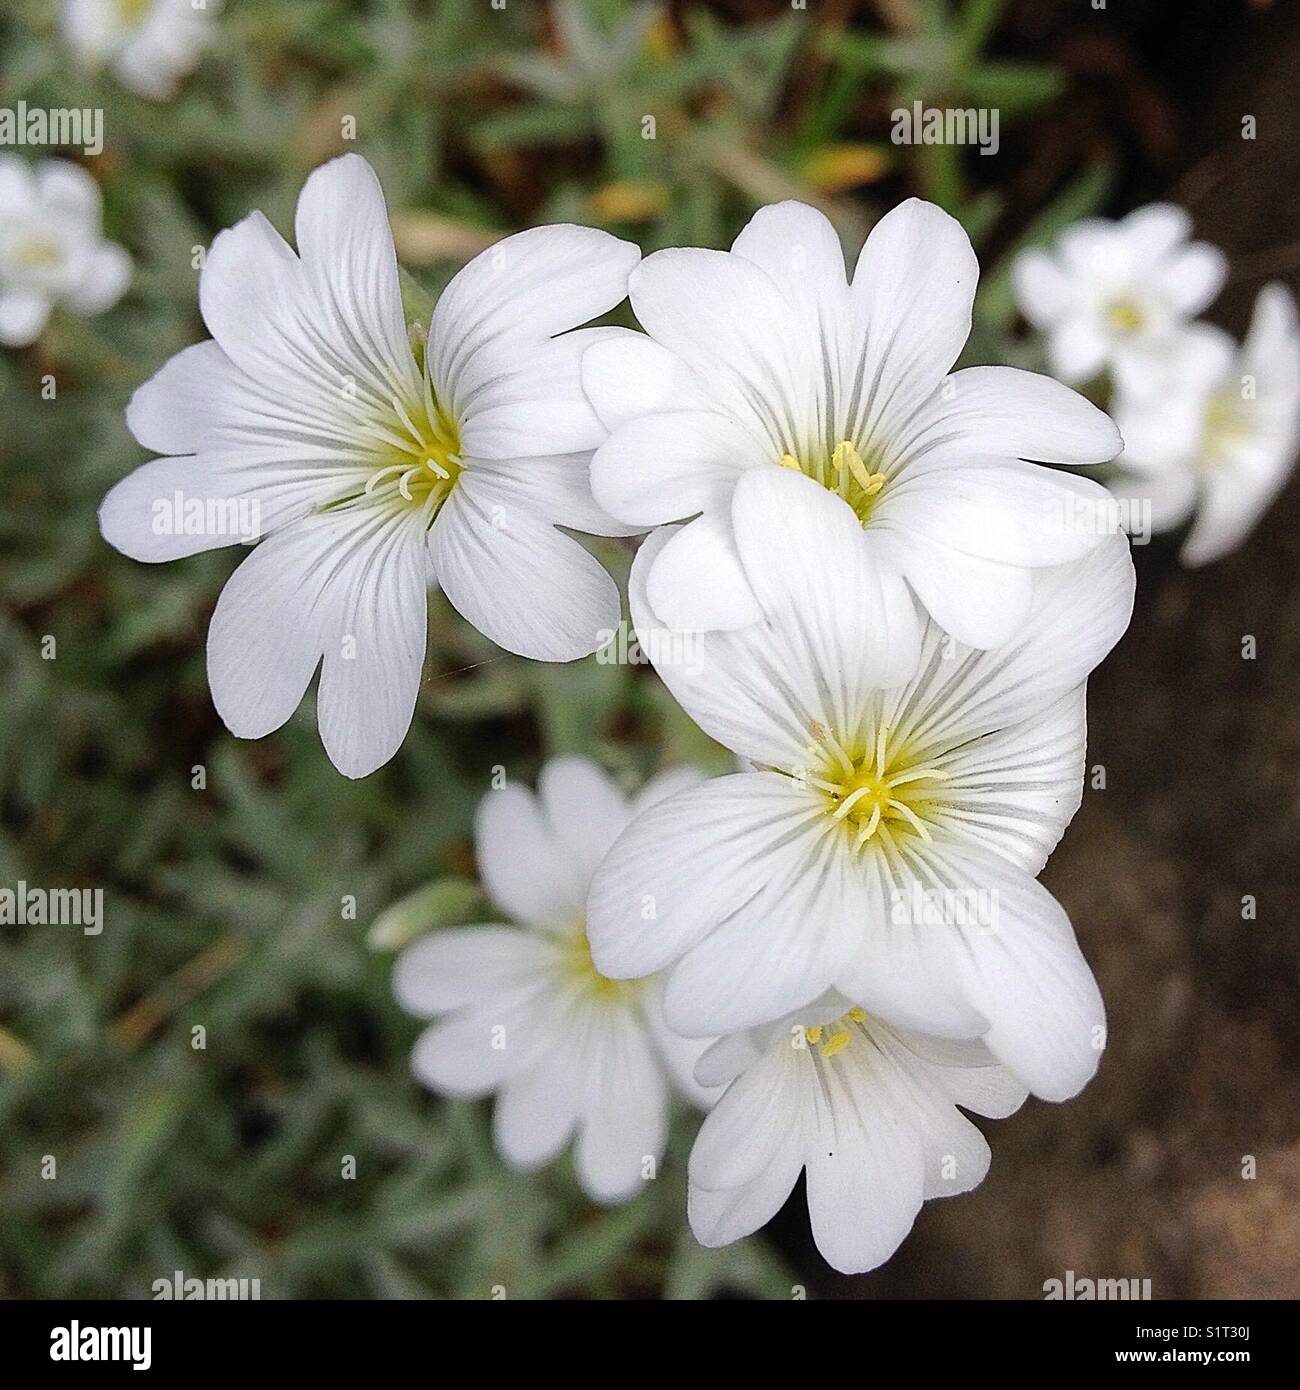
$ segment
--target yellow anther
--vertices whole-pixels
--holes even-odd
[[[931,840],[930,822],[938,788],[921,784],[948,780],[945,771],[927,765],[908,766],[908,746],[905,740],[891,744],[889,727],[881,724],[870,739],[850,742],[852,756],[828,735],[821,745],[831,753],[839,752],[833,765],[829,760],[805,781],[825,793],[832,820],[853,829],[855,850],[859,849],[881,831],[891,842],[899,832],[914,833],[924,840]]]
[[[867,524],[874,506],[874,500],[888,482],[884,471],[872,472],[854,441],[846,438],[834,446],[828,454],[816,445],[805,446],[803,453],[783,452],[778,461],[781,467],[801,472],[844,500],[852,509],[863,525]]]
[[[868,497],[873,496],[880,491],[886,480],[885,474],[879,472],[873,473],[869,472],[856,447],[851,441],[846,440],[837,445],[832,455],[832,465],[838,472],[847,469]]]
[[[808,1046],[816,1047],[820,1044],[820,1055],[825,1058],[831,1058],[848,1047],[852,1039],[851,1024],[864,1024],[867,1016],[861,1007],[854,1006],[839,1019],[829,1024],[803,1027],[803,1036]]]
[[[851,1042],[851,1034],[845,1030],[834,1034],[820,1047],[821,1055],[826,1058],[832,1057],[844,1049]]]

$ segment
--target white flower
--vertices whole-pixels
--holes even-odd
[[[978,268],[969,240],[957,222],[932,205],[911,199],[882,219],[866,241],[850,288],[840,244],[829,222],[813,209],[790,201],[758,211],[728,252],[670,249],[649,256],[629,279],[631,304],[649,336],[600,345],[585,356],[582,373],[589,397],[613,433],[593,459],[593,491],[610,514],[643,529],[700,515],[664,545],[646,585],[657,617],[676,629],[732,628],[755,620],[757,607],[736,561],[728,517],[736,482],[752,468],[782,466],[822,482],[856,525],[876,583],[879,619],[893,630],[893,669],[901,679],[915,660],[921,625],[911,591],[948,632],[976,646],[995,646],[1012,634],[1027,612],[1034,569],[1075,560],[1098,538],[1061,520],[1072,506],[1110,503],[1095,483],[1022,460],[1092,464],[1115,456],[1122,442],[1110,419],[1082,398],[1048,377],[1000,367],[978,367],[947,375],[968,336]],[[768,540],[774,548],[788,544],[779,527]]]
[[[95,180],[79,165],[60,160],[45,160],[34,173],[16,156],[0,153],[0,344],[23,347],[38,338],[54,306],[61,305],[80,315],[98,314],[112,306],[124,293],[131,276],[131,261],[123,247],[104,241],[101,234],[101,196]]]
[[[365,160],[349,154],[319,169],[307,181],[297,207],[297,255],[259,212],[215,238],[200,280],[200,304],[213,340],[185,349],[135,394],[126,418],[139,443],[167,456],[144,465],[109,492],[100,511],[103,534],[121,552],[155,562],[265,535],[224,587],[208,634],[208,670],[215,705],[235,735],[258,738],[281,726],[296,708],[323,656],[317,715],[326,751],[342,773],[361,777],[387,761],[400,745],[412,718],[425,649],[428,587],[436,582],[463,616],[502,647],[539,660],[568,660],[590,653],[618,619],[618,591],[601,566],[557,525],[604,534],[621,532],[591,501],[586,464],[605,432],[582,395],[578,363],[585,346],[622,330],[566,331],[617,304],[639,251],[599,231],[569,226],[540,227],[506,239],[462,269],[438,301],[426,343],[407,338],[393,244],[379,182]]]
[[[1126,389],[1156,392],[1194,368],[1198,356],[1206,347],[1201,326],[1187,323],[1216,297],[1227,275],[1224,254],[1205,242],[1189,242],[1190,218],[1181,207],[1157,203],[1137,210],[1117,222],[1086,218],[1063,231],[1053,252],[1031,248],[1016,258],[1012,278],[1020,310],[1032,325],[1045,333],[1050,370],[1066,382],[1084,382],[1109,367]]]
[[[613,981],[593,968],[583,923],[584,900],[594,866],[630,818],[668,793],[699,780],[697,774],[681,768],[654,778],[630,804],[606,774],[587,759],[561,756],[542,768],[537,795],[513,786],[489,792],[478,809],[475,849],[482,880],[494,903],[522,926],[476,926],[435,932],[408,948],[398,960],[393,986],[402,1005],[422,1017],[441,1019],[421,1035],[413,1054],[413,1069],[422,1083],[447,1096],[480,1097],[497,1091],[493,1126],[498,1151],[512,1168],[533,1169],[553,1159],[576,1133],[576,1168],[583,1187],[596,1201],[615,1202],[633,1196],[656,1169],[665,1147],[671,1082],[696,1104],[706,1105],[714,1093],[694,1080],[693,1068],[705,1044],[673,1035],[664,1024],[659,980]]]
[[[891,1027],[831,995],[789,1019],[719,1040],[702,1057],[696,1069],[701,1080],[728,1086],[703,1122],[689,1160],[689,1220],[699,1242],[710,1247],[725,1245],[760,1228],[781,1208],[803,1169],[813,1236],[824,1258],[842,1273],[866,1272],[887,1260],[906,1236],[924,1200],[967,1192],[984,1180],[991,1156],[983,1135],[956,1107],[998,1119],[1015,1112],[1027,1091],[977,1042],[943,1042]]]
[[[664,997],[669,1024],[689,1036],[754,1026],[803,1007],[831,988],[895,1025],[950,1038],[977,1038],[1032,1091],[1048,1100],[1072,1096],[1094,1072],[1102,1040],[1103,1005],[1063,909],[1035,879],[1080,802],[1085,748],[1084,682],[1128,624],[1134,584],[1127,540],[1116,534],[1075,565],[1038,572],[1030,612],[1014,638],[992,653],[961,647],[930,624],[914,680],[886,691],[878,686],[888,634],[880,633],[878,593],[853,515],[811,480],[779,469],[749,473],[735,489],[732,518],[740,563],[768,617],[746,630],[708,633],[688,664],[656,666],[667,687],[702,729],[755,767],[676,794],[640,816],[618,840],[594,877],[586,917],[597,967],[611,977],[637,976],[671,968]],[[634,564],[630,584],[633,621],[649,654],[668,650],[646,595],[646,577],[672,532],[650,537]]]
[[[192,70],[210,38],[213,19],[222,0],[63,0],[60,18],[61,35],[80,63],[93,70],[108,65],[121,83],[136,94],[152,100],[164,100],[174,93],[178,80]]]
[[[1151,528],[1159,532],[1179,526],[1195,512],[1196,518],[1180,553],[1184,563],[1195,566],[1220,558],[1242,543],[1290,475],[1300,451],[1300,335],[1294,298],[1282,284],[1271,284],[1259,293],[1246,340],[1239,350],[1228,335],[1206,325],[1208,347],[1200,371],[1160,397],[1120,393],[1115,408],[1127,445],[1110,488],[1130,506],[1149,506]]]

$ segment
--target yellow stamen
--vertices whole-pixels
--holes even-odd
[[[875,499],[889,480],[884,472],[870,470],[855,441],[845,439],[834,446],[828,457],[817,448],[803,458],[791,452],[782,453],[778,461],[780,466],[801,471],[848,503],[863,524],[867,523],[874,506]]]
[[[834,1057],[848,1047],[853,1040],[853,1026],[866,1024],[866,1013],[861,1007],[853,1006],[840,1018],[828,1024],[802,1027],[803,1037],[809,1047],[817,1047],[820,1043],[820,1056],[827,1059]]]
[[[895,810],[907,820],[927,843],[932,838],[928,830],[913,810],[902,801],[895,798],[891,798],[885,803],[888,808]]]
[[[858,850],[880,832],[891,840],[899,833],[914,833],[927,842],[932,838],[928,821],[937,793],[933,783],[946,780],[947,773],[929,764],[908,765],[906,743],[891,748],[889,726],[880,725],[862,752],[862,740],[848,740],[855,750],[851,756],[842,743],[823,729],[818,744],[826,761],[822,767],[810,769],[804,776],[804,784],[825,793],[832,820],[849,826],[854,835],[853,848]]]
[[[820,1048],[821,1055],[826,1058],[831,1058],[844,1049],[851,1042],[851,1034],[846,1030],[832,1035]]]
[[[871,788],[867,786],[861,786],[851,793],[841,801],[834,813],[834,819],[840,820],[847,816],[855,804],[862,798],[870,794]]]
[[[878,800],[874,805],[867,823],[861,830],[854,847],[858,848],[872,837],[878,828],[882,815],[882,808]]]
[[[867,496],[874,496],[881,488],[886,480],[884,473],[869,473],[857,449],[851,442],[846,440],[837,445],[832,456],[832,462],[837,471],[846,467],[862,488]]]
[[[358,430],[372,442],[374,466],[361,492],[336,499],[325,510],[355,504],[367,498],[420,510],[429,527],[456,486],[464,465],[460,456],[460,437],[455,423],[436,401],[426,377],[422,394],[414,398],[389,397],[385,407],[370,400],[355,402]]]

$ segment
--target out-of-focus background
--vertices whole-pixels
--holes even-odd
[[[473,879],[471,813],[495,763],[526,779],[554,752],[592,752],[631,783],[670,762],[726,765],[642,667],[533,665],[503,656],[435,602],[429,670],[411,736],[390,766],[359,784],[338,776],[319,747],[310,701],[280,734],[255,744],[231,739],[212,710],[203,669],[205,624],[236,554],[217,552],[152,569],[105,546],[94,523],[99,497],[144,457],[122,423],[129,393],[202,330],[194,249],[255,207],[287,231],[301,180],[320,161],[351,148],[372,160],[386,188],[402,263],[431,292],[495,237],[541,221],[588,221],[642,244],[727,246],[756,206],[792,195],[822,206],[853,250],[880,213],[911,193],[937,200],[964,221],[984,268],[970,361],[1042,365],[1008,293],[1010,255],[1081,216],[1172,197],[1231,258],[1231,281],[1209,316],[1239,335],[1264,280],[1298,283],[1300,5],[1239,0],[730,0],[641,5],[601,0],[226,0],[209,49],[171,102],[151,103],[70,65],[47,0],[7,0],[0,22],[0,107],[102,107],[107,144],[88,164],[105,195],[107,231],[137,262],[127,298],[101,318],[56,317],[35,347],[0,351],[0,881],[105,888],[105,929],[0,926],[0,1295],[146,1297],[160,1276],[258,1277],[264,1297],[590,1297],[835,1296],[1041,1297],[1047,1278],[1150,1277],[1156,1297],[1300,1296],[1300,856],[1300,537],[1294,484],[1238,553],[1197,573],[1180,570],[1173,540],[1136,550],[1140,589],[1132,631],[1092,682],[1089,766],[1105,768],[1045,875],[1070,912],[1108,1000],[1112,1033],[1099,1076],[1080,1099],[989,1125],[994,1169],[975,1195],[927,1205],[912,1236],[885,1269],[855,1280],[831,1275],[811,1247],[800,1192],[766,1234],[720,1253],[699,1250],[685,1229],[683,1167],[694,1123],[683,1113],[660,1178],[629,1206],[602,1211],[581,1197],[565,1161],[534,1177],[509,1176],[491,1154],[487,1106],[433,1100],[408,1077],[416,1026],[390,1000],[392,946],[464,907],[454,879]],[[1000,150],[891,144],[891,111],[914,102],[1000,111]],[[369,932],[386,907],[432,881],[436,887]],[[621,574],[628,551],[610,542],[598,551]]]

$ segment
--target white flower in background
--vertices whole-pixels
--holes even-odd
[[[1217,297],[1226,276],[1226,260],[1220,250],[1204,242],[1190,242],[1191,219],[1181,207],[1159,203],[1135,210],[1118,222],[1087,218],[1064,230],[1051,253],[1037,248],[1021,253],[1012,270],[1017,303],[1026,320],[1045,334],[1050,370],[1065,382],[1083,383],[1109,367],[1126,390],[1157,392],[1197,369],[1199,356],[1210,350],[1201,325],[1188,323]]]
[[[437,583],[460,613],[501,647],[538,660],[570,660],[590,653],[619,619],[618,590],[600,565],[557,525],[605,535],[624,532],[592,503],[588,479],[589,453],[606,435],[582,394],[578,362],[585,346],[623,330],[565,331],[612,308],[621,298],[638,249],[599,231],[571,226],[543,226],[507,238],[458,272],[435,307],[426,343],[408,338],[391,235],[378,179],[363,158],[348,154],[312,173],[298,202],[295,253],[259,212],[214,239],[200,282],[200,305],[213,340],[185,349],[135,393],[126,418],[139,443],[162,454],[111,489],[99,513],[105,538],[127,555],[152,563],[265,535],[230,579],[217,605],[208,637],[208,670],[215,705],[228,727],[241,737],[262,737],[288,720],[321,664],[317,717],[326,751],[342,773],[358,778],[386,762],[400,746],[412,718],[425,650],[428,587]],[[174,501],[197,501],[204,524],[178,526]]]
[[[93,177],[78,165],[62,160],[46,160],[33,172],[19,157],[0,153],[0,344],[23,347],[38,338],[56,304],[80,315],[94,315],[111,307],[122,296],[131,278],[131,261],[124,248],[101,238],[101,194]]]
[[[699,1242],[719,1247],[756,1231],[780,1209],[804,1169],[812,1233],[823,1258],[843,1273],[866,1272],[888,1259],[908,1233],[924,1200],[970,1191],[984,1179],[991,1155],[983,1135],[956,1107],[1001,1119],[1021,1106],[1027,1093],[979,1042],[943,1042],[891,1027],[832,995],[785,1020],[719,1040],[700,1058],[697,1077],[727,1087],[703,1122],[689,1160],[689,1220]]]
[[[1290,475],[1300,451],[1300,339],[1295,300],[1284,286],[1272,283],[1259,293],[1247,338],[1239,349],[1227,334],[1206,325],[1208,351],[1203,356],[1202,370],[1160,397],[1120,393],[1115,408],[1127,446],[1109,486],[1130,507],[1148,505],[1152,530],[1162,531],[1179,526],[1195,513],[1195,520],[1180,553],[1184,563],[1195,566],[1220,558],[1241,544]]]
[[[560,757],[543,767],[537,794],[512,786],[487,793],[477,815],[476,850],[481,877],[491,900],[522,926],[476,926],[438,931],[408,947],[397,963],[393,985],[400,1003],[416,1015],[440,1020],[423,1033],[413,1053],[413,1071],[424,1084],[447,1096],[480,1097],[495,1091],[494,1128],[497,1149],[512,1168],[533,1169],[553,1159],[576,1134],[576,1169],[585,1191],[601,1203],[626,1200],[653,1176],[666,1142],[671,1086],[702,1106],[713,1094],[694,1080],[694,1067],[705,1044],[677,1037],[663,1021],[660,980],[607,980],[593,966],[582,920],[586,891],[596,864],[629,819],[665,795],[699,780],[699,774],[682,768],[654,778],[630,804],[603,770],[584,758]]]
[[[670,249],[650,255],[630,277],[630,300],[647,335],[596,346],[583,361],[583,384],[612,433],[593,459],[593,491],[610,514],[642,529],[698,516],[662,546],[646,584],[649,603],[663,623],[678,629],[734,628],[756,620],[757,607],[736,559],[729,519],[730,498],[741,476],[758,467],[802,472],[822,485],[856,526],[873,585],[875,621],[889,630],[892,671],[903,679],[914,665],[922,625],[912,594],[948,632],[975,646],[995,646],[1013,634],[1028,612],[1034,570],[1075,560],[1094,546],[1099,536],[1064,521],[1073,506],[1107,505],[1105,493],[1093,482],[1022,460],[1096,464],[1119,453],[1120,435],[1104,414],[1054,379],[1008,368],[980,366],[948,375],[969,333],[978,266],[961,225],[932,205],[910,199],[880,221],[865,243],[850,287],[838,237],[821,213],[795,202],[760,210],[727,251]],[[789,544],[780,526],[767,540],[774,549]]]
[[[66,44],[85,68],[98,69],[108,65],[122,85],[146,99],[163,100],[173,95],[179,79],[190,73],[211,36],[211,24],[222,0],[63,0],[60,18],[61,33]]]
[[[1095,1071],[1104,1034],[1102,1002],[1064,911],[1035,879],[1081,800],[1085,745],[1084,681],[1129,623],[1134,579],[1126,538],[1114,534],[1077,564],[1038,572],[1030,611],[1014,638],[992,653],[961,647],[931,623],[924,636],[918,675],[904,686],[880,690],[882,647],[876,591],[856,520],[832,495],[798,474],[764,468],[749,473],[734,490],[733,523],[740,563],[767,617],[745,630],[707,633],[689,665],[656,664],[665,685],[701,728],[755,767],[662,800],[634,821],[596,871],[586,920],[597,967],[610,977],[639,976],[670,968],[664,1000],[669,1024],[686,1035],[721,1034],[779,1018],[833,989],[892,1024],[950,1038],[983,1038],[998,1061],[1043,1099],[1073,1095]],[[649,654],[668,649],[646,594],[646,577],[674,534],[667,530],[644,543],[630,580],[632,619]]]

